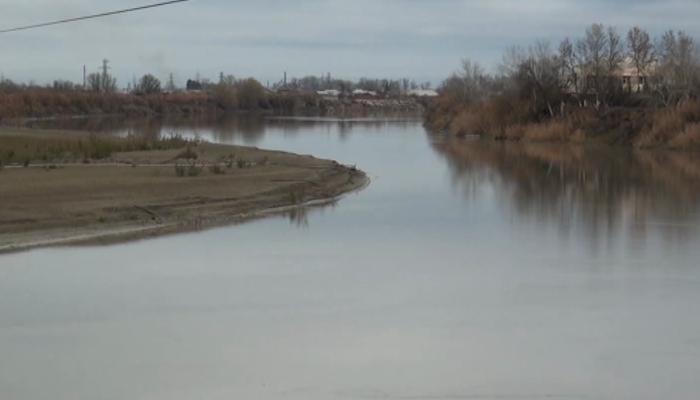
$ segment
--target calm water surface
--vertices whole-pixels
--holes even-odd
[[[14,400],[345,399],[697,399],[700,392],[700,161],[697,156],[542,146],[487,145],[473,141],[429,139],[419,121],[290,121],[247,118],[217,124],[135,125],[110,129],[118,134],[141,131],[153,135],[174,133],[222,142],[299,152],[358,165],[372,177],[372,185],[330,207],[236,226],[109,247],[57,248],[0,256],[0,398]]]

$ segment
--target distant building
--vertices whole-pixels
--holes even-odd
[[[656,65],[651,65],[647,71],[639,71],[631,58],[627,57],[624,61],[620,70],[619,75],[622,81],[622,85],[625,90],[629,92],[643,92],[649,88],[649,77],[656,71]]]
[[[373,91],[358,89],[357,89],[352,92],[353,97],[358,97],[358,98],[362,97],[367,98],[372,98],[377,97],[377,92]]]
[[[639,71],[630,57],[624,59],[619,68],[612,76],[617,79],[622,89],[631,93],[639,93],[651,89],[650,77],[656,72],[657,65],[653,64],[644,70]],[[593,77],[584,74],[579,66],[576,70],[576,74],[571,80],[566,83],[565,91],[570,94],[584,94],[587,87],[588,94],[592,94],[594,90],[586,85],[588,79],[593,79]]]
[[[438,92],[434,90],[430,89],[416,89],[412,90],[410,90],[406,93],[410,96],[419,97],[436,97],[438,96]]]
[[[326,99],[337,99],[341,94],[340,90],[330,89],[329,90],[325,90],[317,91],[316,94]]]

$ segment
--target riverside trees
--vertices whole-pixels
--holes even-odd
[[[461,70],[444,81],[441,87],[443,95],[464,103],[468,103],[497,96],[505,96],[526,101],[533,114],[553,117],[563,112],[568,104],[599,109],[602,107],[624,105],[635,93],[650,102],[665,105],[687,98],[700,97],[700,54],[693,38],[681,31],[668,31],[654,41],[646,30],[638,27],[631,28],[623,38],[615,28],[593,23],[579,39],[565,38],[556,49],[547,42],[540,41],[527,48],[515,47],[507,49],[497,74],[488,74],[476,63],[465,61]]]
[[[618,142],[634,141],[640,145],[700,143],[700,70],[699,51],[694,39],[683,31],[668,31],[654,40],[648,32],[638,27],[633,27],[623,36],[615,28],[593,23],[579,38],[566,38],[555,47],[543,40],[526,48],[514,47],[508,49],[498,70],[490,74],[471,61],[465,61],[462,68],[443,82],[440,88],[440,96],[428,111],[427,121],[435,130],[446,130],[459,135],[474,134],[506,139],[559,140],[582,140],[591,135],[606,135]]]

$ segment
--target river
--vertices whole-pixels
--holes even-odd
[[[138,124],[110,128],[113,134],[139,133],[182,136],[309,154],[359,166],[373,179],[369,188],[347,195],[334,205],[229,227],[103,247],[53,248],[0,256],[0,398],[9,400],[356,399],[697,399],[700,389],[700,249],[700,157],[684,153],[658,153],[562,146],[485,144],[477,141],[430,137],[419,120],[269,119],[246,117],[210,124]]]

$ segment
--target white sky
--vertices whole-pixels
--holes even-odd
[[[462,58],[469,57],[491,68],[497,65],[505,48],[513,44],[526,45],[538,39],[558,40],[566,36],[578,37],[588,24],[600,22],[618,27],[622,31],[637,23],[655,33],[671,28],[682,29],[700,38],[700,1],[696,0],[586,0],[253,0],[192,0],[179,5],[91,21],[0,35],[0,72],[6,77],[21,81],[49,82],[54,79],[82,80],[82,64],[87,64],[89,71],[96,71],[103,57],[111,60],[114,73],[122,86],[133,77],[150,71],[164,80],[171,71],[180,83],[197,73],[215,79],[221,70],[239,77],[254,76],[263,82],[279,80],[286,69],[291,76],[332,73],[343,78],[374,77],[409,78],[438,82],[457,68]],[[0,27],[4,28],[146,4],[156,0],[0,0]]]

